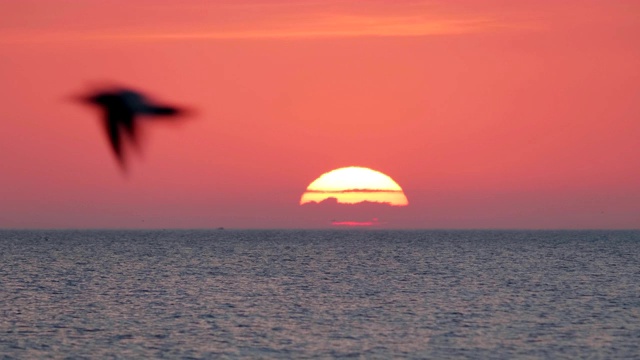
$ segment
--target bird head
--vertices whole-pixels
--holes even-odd
[[[110,98],[112,98],[112,95],[105,93],[98,93],[94,94],[82,97],[81,100],[86,103],[98,105],[106,105],[109,101]]]
[[[113,95],[105,92],[96,92],[94,93],[77,95],[73,95],[67,98],[68,100],[85,104],[90,105],[96,105],[103,106],[108,104],[110,100],[109,99],[113,97]]]

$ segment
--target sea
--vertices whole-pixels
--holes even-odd
[[[155,358],[188,359],[307,359],[312,358],[411,359],[640,359],[640,231],[417,231],[328,229],[322,230],[0,230],[0,359],[132,359]]]

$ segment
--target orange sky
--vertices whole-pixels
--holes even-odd
[[[0,1],[0,228],[99,227],[188,228],[192,227],[279,228],[327,227],[336,222],[376,220],[376,226],[398,228],[640,228],[640,3],[629,1],[264,1]],[[67,99],[101,82],[112,82],[143,90],[158,99],[195,108],[196,114],[180,125],[147,124],[143,155],[133,157],[129,173],[123,174],[111,154],[96,113]],[[378,210],[328,206],[309,209],[298,205],[301,194],[312,181],[329,170],[352,165],[369,167],[391,176],[405,191],[410,207]]]

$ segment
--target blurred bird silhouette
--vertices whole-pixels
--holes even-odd
[[[179,115],[183,115],[186,111],[176,107],[156,104],[150,101],[140,93],[130,89],[120,88],[117,88],[105,91],[99,91],[86,96],[81,97],[81,101],[98,106],[102,109],[104,129],[116,158],[123,169],[126,167],[125,157],[124,142],[123,138],[127,138],[134,147],[138,147],[140,134],[138,128],[138,122],[140,117],[162,118],[175,117]]]

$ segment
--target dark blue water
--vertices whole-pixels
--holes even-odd
[[[7,358],[162,358],[321,358],[344,357],[377,358],[640,358],[640,232],[626,231],[539,232],[495,231],[28,231],[0,231],[0,354]]]

